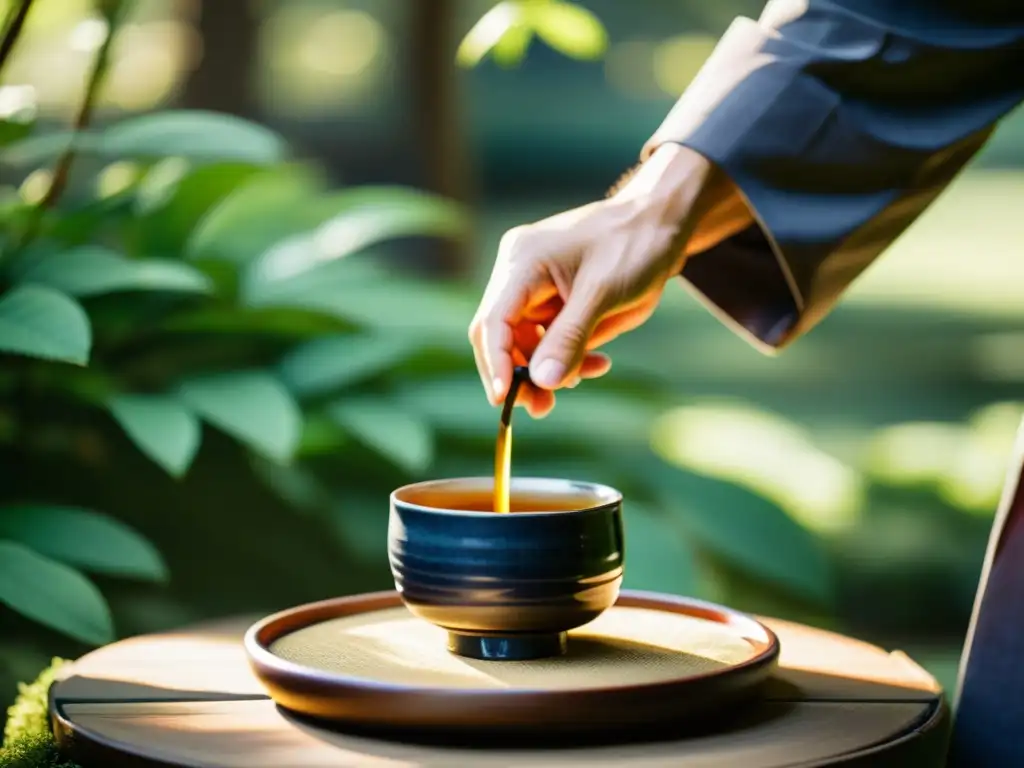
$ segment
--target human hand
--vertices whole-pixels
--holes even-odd
[[[717,187],[710,162],[687,148],[673,144],[658,148],[629,181],[610,198],[508,231],[502,240],[489,284],[470,328],[470,339],[487,396],[494,406],[504,401],[515,365],[529,365],[532,383],[521,387],[518,400],[534,418],[544,417],[554,407],[555,390],[606,374],[612,361],[596,349],[646,321],[656,308],[668,279],[680,273],[688,251],[687,242],[702,215],[716,211],[714,230],[723,237],[741,229],[736,216],[722,216],[721,194],[708,194]],[[725,210],[736,212],[735,204]]]

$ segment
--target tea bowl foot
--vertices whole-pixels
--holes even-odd
[[[461,656],[480,660],[497,661],[518,661],[552,657],[564,654],[567,646],[567,632],[548,634],[529,634],[505,636],[484,635],[448,632],[448,651]]]

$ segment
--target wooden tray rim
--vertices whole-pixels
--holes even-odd
[[[316,669],[283,659],[269,651],[273,642],[288,634],[325,621],[404,606],[398,591],[382,591],[329,599],[301,605],[272,614],[256,622],[245,633],[243,644],[253,672],[262,683],[268,676],[289,679],[299,684],[325,685],[342,689],[383,694],[411,694],[465,699],[525,697],[600,696],[627,692],[656,695],[680,687],[736,675],[757,676],[757,683],[768,677],[778,666],[780,643],[776,634],[753,616],[713,603],[692,598],[638,590],[622,590],[614,606],[655,610],[712,621],[737,630],[741,638],[765,646],[748,660],[705,673],[653,682],[588,688],[576,690],[555,690],[532,688],[498,689],[472,688],[444,688],[391,683]]]

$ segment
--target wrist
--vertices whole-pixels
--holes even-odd
[[[677,227],[686,254],[699,253],[712,247],[754,224],[755,220],[741,192],[724,172],[696,151],[674,142],[646,148],[643,164],[622,191],[642,200],[659,214],[665,224]]]
[[[697,152],[678,144],[671,143],[662,145],[653,152],[614,196],[619,201],[639,206],[654,214],[662,224],[676,228],[682,227],[695,213],[699,202],[713,184],[716,175],[713,164]]]

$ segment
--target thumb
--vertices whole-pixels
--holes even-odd
[[[604,292],[595,282],[582,285],[574,285],[567,301],[545,333],[531,358],[530,367],[530,379],[539,387],[551,390],[559,388],[582,362],[586,352],[586,346],[601,317]]]

